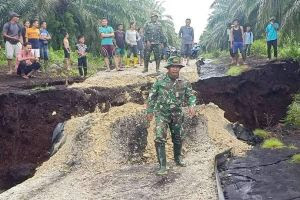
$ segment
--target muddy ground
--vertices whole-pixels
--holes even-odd
[[[20,182],[33,175],[36,167],[49,158],[49,150],[51,146],[51,139],[53,130],[57,123],[79,116],[85,116],[91,112],[108,112],[112,107],[124,105],[130,102],[143,104],[149,88],[154,80],[152,71],[148,74],[144,75],[138,72],[142,69],[131,69],[122,73],[122,80],[116,71],[108,75],[102,72],[95,76],[88,79],[82,83],[77,83],[68,88],[60,86],[56,87],[43,87],[33,88],[44,82],[38,79],[21,90],[23,82],[7,87],[4,83],[1,87],[2,93],[0,99],[1,112],[0,117],[1,125],[1,152],[0,156],[5,162],[0,162],[0,184],[2,188],[6,189]],[[278,62],[262,66],[260,64],[254,63],[255,69],[238,77],[211,78],[210,76],[221,76],[228,65],[213,64],[202,68],[203,80],[193,84],[194,89],[198,92],[198,101],[207,103],[213,102],[225,110],[225,116],[232,121],[239,121],[251,128],[275,124],[285,113],[287,105],[291,102],[291,96],[299,87],[299,64],[290,61],[282,63]],[[87,179],[94,179],[96,183],[103,179],[111,183],[118,182],[117,186],[126,181],[136,188],[140,185],[136,180],[141,179],[140,175],[129,177],[125,174],[140,169],[140,173],[150,175],[143,181],[150,182],[144,188],[151,188],[152,193],[148,191],[149,195],[158,195],[155,185],[160,185],[164,188],[167,183],[177,180],[176,175],[171,175],[171,180],[165,179],[158,179],[151,176],[156,167],[153,163],[148,166],[140,165],[125,165],[120,169],[110,172],[105,175],[101,173],[95,177],[94,173],[83,175]],[[60,170],[49,176],[51,180],[42,184],[42,191],[46,190],[55,198],[62,194],[57,193],[48,186],[53,184],[54,188],[61,187],[53,182],[64,185],[65,181],[59,182],[64,175]],[[126,195],[126,191],[121,187],[116,187],[113,196],[100,196],[108,195],[109,190],[96,196],[106,199]],[[198,165],[204,157],[197,156],[199,152],[208,151],[203,149],[198,150],[195,146],[191,154],[195,156],[195,170],[203,169],[208,167]],[[190,67],[185,69],[184,74],[193,82],[198,80],[195,67]],[[136,157],[141,153],[133,154],[135,145],[130,143],[131,148],[129,156]],[[113,179],[114,173],[127,177],[118,180]],[[39,199],[40,193],[27,199]],[[69,179],[68,183],[78,180],[75,176]],[[105,190],[100,186],[108,183],[100,181],[99,190]],[[193,194],[189,197],[201,197],[200,193]],[[83,130],[79,128],[75,132],[80,135]],[[141,193],[134,190],[127,191],[129,196],[133,192]],[[150,155],[144,156],[140,158],[143,162]],[[84,186],[79,183],[76,187],[80,190]],[[212,67],[216,65],[217,72],[213,73]],[[68,197],[69,192],[64,193],[66,199],[73,199]],[[195,182],[201,182],[199,177],[195,177]],[[76,165],[78,161],[71,162],[70,166]],[[207,174],[211,181],[213,179],[212,175]],[[150,198],[145,192],[145,199]],[[76,169],[77,174],[83,170]],[[213,148],[203,145],[203,148]],[[80,193],[74,193],[74,198]],[[215,199],[215,194],[209,198]],[[211,75],[205,76],[208,71]],[[57,85],[54,80],[52,85]],[[215,133],[215,128],[210,131]],[[175,182],[175,187],[180,182]],[[179,195],[179,199],[185,199]],[[218,143],[217,138],[213,141]],[[191,173],[199,173],[195,171]],[[119,151],[124,152],[124,149]]]

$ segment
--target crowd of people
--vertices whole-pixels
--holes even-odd
[[[228,24],[227,34],[228,38],[228,43],[230,55],[232,59],[232,65],[237,65],[244,64],[244,61],[245,63],[247,57],[250,56],[251,52],[251,47],[254,41],[254,35],[251,29],[251,26],[247,25],[245,30],[243,26],[241,26],[239,20],[235,19],[232,24]],[[270,61],[272,57],[271,52],[272,46],[274,50],[274,56],[277,60],[278,53],[277,46],[278,33],[277,32],[279,28],[279,24],[275,22],[275,17],[271,17],[265,31],[267,33],[266,34],[268,58]],[[241,60],[239,62],[239,52],[241,56]]]
[[[104,59],[107,73],[111,70],[111,60],[114,60],[115,68],[118,71],[123,71],[125,66],[130,66],[137,67],[137,65],[144,66],[143,72],[148,72],[148,68],[151,55],[153,52],[156,65],[156,70],[159,74],[160,62],[167,50],[167,39],[163,31],[162,26],[158,20],[158,14],[154,12],[151,15],[151,20],[142,27],[137,28],[135,22],[131,22],[128,30],[124,31],[124,25],[120,23],[116,27],[116,31],[111,27],[107,18],[100,19],[99,36],[101,45],[100,52]],[[3,26],[3,36],[5,44],[6,55],[9,68],[8,74],[16,73],[26,79],[35,76],[36,72],[42,67],[47,68],[49,59],[49,43],[52,37],[47,30],[47,21],[40,22],[36,19],[31,21],[25,20],[21,26],[19,23],[20,15],[14,12],[10,12],[10,20]],[[189,58],[191,55],[191,50],[194,43],[194,30],[190,25],[192,20],[186,19],[186,25],[180,28],[179,35],[182,41],[182,56],[187,59],[186,64],[189,65]],[[78,56],[78,69],[80,77],[87,77],[87,67],[88,69],[87,53],[89,49],[85,43],[85,37],[81,35],[77,37],[76,52]],[[71,46],[69,40],[69,33],[65,32],[63,42],[62,40],[64,55],[64,69],[68,72],[71,68]],[[12,62],[15,57],[16,59],[15,66]]]

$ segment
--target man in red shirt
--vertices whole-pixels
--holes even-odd
[[[25,42],[23,46],[23,50],[20,51],[17,57],[16,66],[17,74],[21,76],[26,79],[29,79],[35,71],[36,71],[41,67],[39,63],[37,62],[37,58],[33,55],[32,50],[32,46],[29,42]]]

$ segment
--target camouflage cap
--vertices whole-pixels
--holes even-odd
[[[276,17],[274,16],[272,16],[269,21],[272,21],[276,19]]]
[[[165,68],[168,68],[172,66],[179,66],[180,68],[185,67],[181,62],[181,58],[177,56],[173,56],[169,58],[167,62],[167,66],[166,64]]]

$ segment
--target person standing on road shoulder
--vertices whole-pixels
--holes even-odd
[[[126,31],[126,33],[125,40],[128,46],[127,57],[126,61],[126,65],[129,66],[133,63],[133,67],[134,66],[136,66],[138,62],[138,53],[137,42],[140,38],[139,33],[136,31],[135,22],[131,22],[130,25],[130,29]],[[132,62],[131,58],[131,54],[133,54],[133,62]]]
[[[22,34],[22,29],[21,25],[18,24],[20,16],[20,15],[14,12],[10,12],[10,21],[4,24],[3,29],[3,39],[4,37],[6,56],[7,60],[9,69],[8,73],[6,73],[10,75],[14,73],[15,69],[13,64],[13,60],[14,56],[17,57],[22,48],[23,39]]]
[[[186,25],[181,27],[179,32],[179,36],[181,39],[181,50],[182,58],[183,56],[186,60],[186,65],[189,66],[189,61],[191,54],[192,49],[194,42],[194,29],[190,26],[191,22],[191,18],[190,20],[189,18],[185,20]]]
[[[147,23],[146,24],[144,28],[144,38],[146,46],[145,45],[144,58],[144,68],[143,73],[144,73],[148,72],[148,68],[150,60],[151,53],[153,51],[156,64],[156,71],[157,73],[161,72],[159,70],[161,58],[161,49],[164,45],[166,46],[167,41],[162,29],[162,26],[160,22],[158,22],[158,14],[154,12],[151,15],[151,21]]]
[[[117,27],[117,29],[114,34],[115,34],[115,38],[116,54],[116,61],[117,61],[116,65],[118,65],[120,69],[123,68],[123,58],[125,54],[125,38],[124,25],[122,24],[118,24]]]
[[[246,27],[246,32],[244,34],[244,40],[245,46],[244,55],[245,53],[244,57],[247,58],[245,57],[250,56],[251,51],[251,47],[253,43],[254,40],[253,33],[251,30],[251,27],[249,26]]]
[[[183,167],[187,166],[182,159],[181,153],[182,147],[183,123],[183,116],[182,107],[186,99],[189,107],[189,114],[193,117],[195,116],[195,112],[194,108],[196,104],[196,97],[194,94],[190,83],[179,75],[180,69],[185,66],[181,64],[181,58],[175,56],[168,58],[168,63],[165,67],[168,71],[166,74],[159,76],[157,80],[153,85],[150,91],[147,103],[147,120],[151,121],[155,115],[156,128],[155,129],[156,134],[155,143],[158,161],[161,168],[157,171],[157,175],[165,175],[167,174],[165,145],[167,136],[167,128],[169,128],[171,133],[173,145],[174,158],[176,165]]]
[[[40,24],[40,59],[44,61],[44,65],[45,71],[48,65],[49,55],[48,44],[50,39],[51,41],[51,37],[48,31],[47,30],[47,25],[46,21],[42,21]]]
[[[26,42],[30,42],[32,46],[32,51],[35,57],[39,60],[40,56],[40,36],[39,21],[37,19],[33,19],[35,20],[32,20],[30,28],[29,27],[26,31]]]
[[[277,48],[278,42],[278,34],[277,32],[279,28],[279,24],[277,23],[275,23],[275,17],[271,17],[270,20],[270,21],[266,28],[266,33],[267,45],[268,59],[271,60],[271,48],[273,45],[274,52],[274,56],[276,60],[278,56],[278,46]]]
[[[231,48],[233,49],[233,53],[235,56],[235,62],[238,66],[241,64],[243,65],[245,60],[244,50],[243,45],[244,47],[244,31],[242,26],[240,26],[238,18],[233,21],[233,25],[234,25],[231,30]],[[242,56],[242,60],[240,64],[239,61],[238,63],[239,58],[239,51]]]
[[[115,65],[117,71],[122,71],[122,70],[116,63],[118,63],[115,56],[115,47],[113,41],[114,36],[115,38],[115,34],[113,28],[110,26],[108,26],[108,19],[106,18],[102,18],[101,22],[101,26],[99,29],[99,36],[101,40],[101,53],[104,58],[104,59],[106,66],[106,72],[110,72],[110,62],[109,58],[112,57],[114,58],[115,62],[116,67]]]

